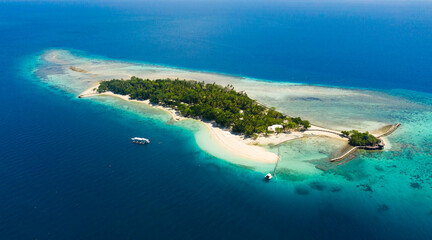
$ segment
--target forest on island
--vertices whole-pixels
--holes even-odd
[[[116,94],[127,95],[132,99],[141,100],[148,100],[152,103],[170,107],[179,110],[183,116],[213,121],[222,126],[229,129],[233,132],[243,134],[250,137],[255,137],[259,134],[264,133],[269,133],[268,127],[277,124],[284,126],[275,130],[279,132],[290,129],[295,129],[302,130],[310,127],[309,121],[303,120],[299,117],[292,118],[275,110],[275,108],[269,108],[252,99],[244,92],[237,92],[232,85],[224,86],[190,80],[168,79],[159,79],[155,80],[143,79],[136,77],[132,77],[128,80],[123,80],[115,79],[101,82],[97,90],[99,93],[110,91]]]
[[[368,132],[366,132],[362,133],[356,130],[353,130],[349,131],[342,131],[342,134],[348,137],[349,137],[349,144],[353,146],[374,146],[381,142],[380,140]]]

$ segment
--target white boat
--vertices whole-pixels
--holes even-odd
[[[132,142],[132,143],[141,144],[149,144],[150,142],[150,140],[145,138],[135,137],[130,139],[133,141]]]
[[[272,179],[273,175],[270,173],[268,173],[265,177],[266,180],[268,180]]]

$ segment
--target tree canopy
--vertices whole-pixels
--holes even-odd
[[[370,134],[367,132],[362,133],[356,130],[352,130],[350,131],[342,131],[342,134],[349,137],[349,144],[353,146],[373,146],[377,145],[380,141],[380,140],[371,134]]]
[[[275,110],[275,108],[267,108],[249,97],[245,92],[237,92],[231,84],[224,87],[220,85],[194,81],[164,79],[151,80],[132,77],[128,80],[123,80],[115,79],[101,82],[97,90],[100,93],[108,91],[118,94],[127,95],[132,99],[141,100],[148,100],[152,103],[171,107],[180,111],[183,116],[188,117],[196,117],[202,119],[213,121],[222,126],[230,129],[234,132],[244,134],[250,136],[261,133],[267,133],[267,127],[276,124],[280,124],[287,128],[306,128],[310,127],[309,121],[298,118],[291,118]]]

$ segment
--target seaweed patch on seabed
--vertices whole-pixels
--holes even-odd
[[[295,189],[295,193],[299,194],[300,195],[308,195],[309,193],[309,189],[308,191],[305,187],[301,187],[297,186]]]
[[[323,101],[322,99],[315,97],[294,97],[290,99],[292,100],[296,101],[294,100],[309,101]]]
[[[377,207],[377,212],[384,212],[389,210],[389,208],[386,204],[382,204]]]
[[[330,170],[326,171],[326,174],[334,174],[335,176],[339,176],[346,180],[347,181],[352,182],[356,179],[355,174],[347,170],[341,168],[341,166],[339,166],[332,169],[328,169]]]
[[[360,188],[365,191],[369,192],[373,192],[373,191],[370,185],[366,184],[361,184],[356,186],[359,188]]]
[[[284,180],[291,181],[304,181],[306,178],[307,180],[307,175],[297,172],[291,169],[285,168],[278,168],[278,173],[277,171],[276,177],[278,177]]]
[[[339,192],[343,189],[341,187],[333,186],[330,188],[330,192],[337,193],[335,192]]]
[[[309,184],[310,188],[314,189],[318,191],[323,191],[326,187],[323,183],[317,182],[313,182]]]
[[[375,167],[376,170],[379,171],[384,171],[383,167],[376,164]]]
[[[418,174],[411,176],[410,179],[411,180],[413,181],[410,183],[410,187],[415,189],[419,189],[423,186],[420,185],[424,183],[424,182],[423,178]]]

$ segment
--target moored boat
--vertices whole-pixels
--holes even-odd
[[[266,180],[268,180],[272,179],[273,175],[270,173],[268,173],[265,177]]]
[[[135,137],[130,139],[132,140],[132,143],[139,144],[149,144],[150,142],[150,140],[145,138]]]

